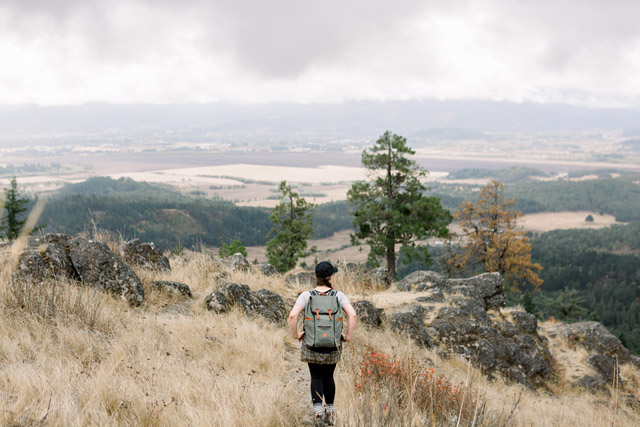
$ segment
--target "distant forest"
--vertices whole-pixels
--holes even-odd
[[[116,180],[102,177],[93,178],[81,183],[69,185],[50,198],[40,219],[40,224],[45,226],[45,230],[72,234],[85,231],[92,231],[94,227],[121,234],[125,239],[138,238],[144,241],[152,241],[162,248],[169,249],[179,246],[195,248],[199,245],[219,246],[237,239],[247,246],[264,245],[271,226],[269,209],[237,206],[230,202],[183,195],[167,186],[138,182],[123,178]],[[318,206],[314,212],[314,238],[328,237],[337,231],[350,228],[351,218],[346,203],[329,203]]]

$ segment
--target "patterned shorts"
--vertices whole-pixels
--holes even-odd
[[[341,345],[338,350],[325,353],[318,352],[308,349],[304,343],[302,343],[301,348],[301,354],[300,359],[302,362],[319,364],[324,365],[333,364],[337,364],[340,359],[342,349]]]

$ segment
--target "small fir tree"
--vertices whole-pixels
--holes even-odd
[[[6,211],[0,223],[0,237],[12,241],[18,237],[23,229],[26,222],[24,214],[27,210],[25,205],[30,201],[26,198],[22,197],[18,189],[17,181],[16,177],[13,177],[10,182],[10,187],[4,189],[4,211]]]
[[[292,269],[296,266],[298,259],[306,255],[307,240],[312,236],[312,210],[315,206],[299,196],[286,181],[281,181],[279,189],[283,199],[280,204],[274,208],[270,218],[273,225],[267,237],[272,237],[267,243],[267,255],[269,262],[275,267],[277,271],[283,273]]]

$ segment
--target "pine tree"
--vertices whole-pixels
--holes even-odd
[[[283,180],[278,188],[282,196],[282,202],[274,208],[270,218],[273,226],[267,237],[274,236],[267,243],[267,256],[270,263],[281,273],[291,270],[295,267],[299,258],[306,255],[307,240],[312,236],[312,220],[311,213],[315,205],[308,203]]]
[[[26,198],[21,196],[18,190],[17,181],[16,177],[13,177],[10,182],[10,187],[4,189],[5,196],[3,201],[6,212],[0,223],[0,237],[12,241],[16,239],[20,234],[26,222],[26,218],[23,218],[23,214],[27,211],[26,204],[30,201]]]
[[[362,154],[362,164],[370,173],[370,181],[361,181],[353,184],[347,195],[348,202],[355,206],[353,225],[357,231],[352,236],[352,241],[355,245],[363,238],[370,247],[368,263],[373,266],[379,265],[380,258],[385,258],[390,278],[396,279],[396,244],[400,245],[409,262],[417,258],[427,263],[431,261],[427,248],[416,245],[416,240],[423,240],[432,237],[448,237],[448,225],[451,221],[451,214],[441,206],[439,198],[424,196],[426,189],[420,180],[428,174],[412,160],[407,157],[416,153],[406,145],[406,138],[387,131],[376,142],[370,150],[364,150]]]
[[[513,208],[516,200],[506,200],[501,196],[505,186],[500,181],[493,181],[481,191],[479,200],[476,204],[466,201],[461,204],[461,208],[455,213],[455,217],[463,231],[461,242],[463,249],[462,254],[455,254],[447,261],[458,270],[472,270],[479,266],[486,272],[500,272],[513,291],[517,291],[520,284],[527,284],[535,288],[540,288],[543,282],[536,273],[542,270],[542,265],[531,262],[531,246],[528,238],[523,231],[517,228],[517,220],[522,214]]]

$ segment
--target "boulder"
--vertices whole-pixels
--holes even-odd
[[[233,271],[241,271],[246,272],[250,270],[250,264],[245,256],[240,253],[236,253],[225,259],[225,263],[227,267]]]
[[[152,287],[162,292],[173,294],[182,295],[192,297],[192,294],[188,285],[182,283],[171,281],[155,281],[151,283]]]
[[[241,285],[227,282],[219,286],[218,290],[227,300],[229,306],[236,305],[240,306],[245,313],[252,315],[260,315],[275,323],[283,323],[287,314],[284,299],[279,295],[271,291],[264,289],[255,292],[251,291],[248,285]]]
[[[370,326],[376,327],[380,327],[385,318],[385,314],[384,309],[378,309],[369,301],[362,300],[354,303],[352,305],[356,312],[358,317],[358,320]]]
[[[257,265],[258,271],[262,274],[266,276],[273,276],[277,274],[277,270],[276,269],[272,264],[266,263],[262,263]]]
[[[315,272],[307,271],[303,271],[285,278],[285,283],[289,284],[308,287],[311,286],[311,287],[315,286],[316,282]]]
[[[164,256],[161,250],[155,246],[153,242],[141,243],[138,238],[124,243],[121,250],[122,252],[122,258],[124,262],[130,265],[138,266],[154,270],[167,271],[171,269],[168,258]]]
[[[401,334],[405,334],[412,338],[419,346],[429,348],[433,346],[433,342],[425,327],[424,323],[425,309],[421,306],[415,306],[410,312],[396,313],[391,317],[390,322],[391,329],[396,332]]]
[[[106,244],[87,240],[82,238],[75,238],[70,241],[69,256],[76,271],[84,284],[118,295],[127,300],[130,304],[138,306],[144,301],[144,291],[139,279],[133,270],[115,255]]]
[[[442,289],[433,287],[435,288],[428,289],[428,294],[426,295],[421,296],[415,299],[419,302],[440,302],[444,300],[444,294],[442,290]]]
[[[229,311],[229,304],[227,299],[223,293],[218,291],[213,291],[212,293],[205,297],[204,304],[206,309],[212,311],[216,313],[223,313]]]

